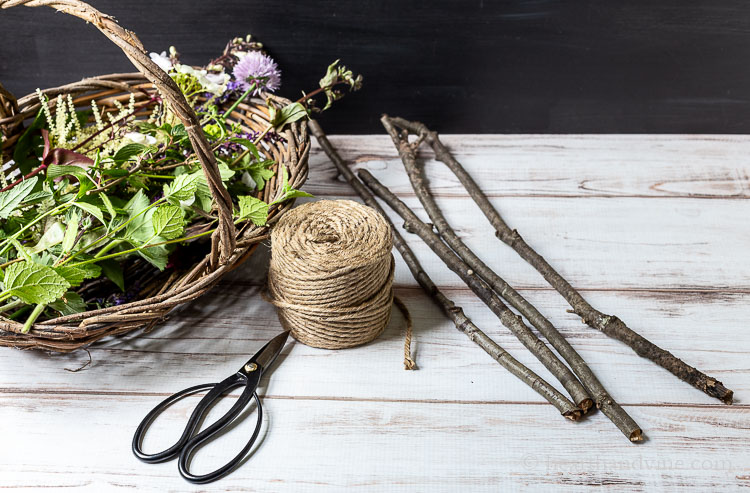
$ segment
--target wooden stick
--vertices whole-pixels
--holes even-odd
[[[652,361],[703,392],[722,401],[726,404],[731,404],[733,399],[733,391],[727,388],[717,379],[709,376],[684,362],[666,350],[659,347],[631,329],[616,316],[604,314],[591,306],[547,261],[525,242],[519,233],[508,226],[476,183],[440,140],[437,133],[429,130],[423,123],[412,122],[399,118],[392,118],[393,123],[419,136],[432,147],[438,160],[446,164],[450,170],[454,173],[495,229],[498,238],[512,248],[525,260],[544,276],[548,283],[559,292],[586,324],[626,344],[639,355]]]
[[[381,119],[382,124],[392,139],[398,151],[416,195],[442,238],[465,263],[489,285],[501,297],[539,328],[542,333],[552,345],[564,347],[564,340],[557,330],[524,298],[474,254],[456,234],[448,223],[427,187],[421,167],[417,161],[417,150],[421,141],[408,143],[408,134],[401,134],[392,124],[388,116],[384,115]],[[562,376],[569,384],[566,388],[574,401],[585,414],[592,405],[592,400],[585,388],[576,378],[563,372]],[[566,349],[573,350],[568,344]],[[545,323],[535,324],[534,321]]]
[[[404,227],[408,232],[415,233],[438,255],[451,270],[455,272],[490,309],[499,319],[522,343],[566,388],[571,387],[572,382],[577,382],[574,375],[534,333],[523,321],[521,317],[512,312],[495,294],[489,286],[480,278],[474,274],[467,264],[450,249],[428,225],[423,222],[401,201],[379,182],[366,170],[359,170],[358,176],[370,189],[404,219]]]
[[[504,368],[525,383],[559,410],[563,416],[576,421],[583,413],[574,404],[547,382],[513,357],[482,331],[466,316],[461,308],[443,294],[423,269],[417,258],[368,189],[358,180],[328,140],[321,127],[314,119],[307,124],[320,145],[342,175],[367,205],[375,209],[383,215],[391,226],[394,243],[415,279],[429,296],[438,303],[444,312],[453,322],[458,330],[464,333]]]
[[[574,399],[585,413],[591,405],[590,395],[594,397],[597,407],[632,441],[641,441],[642,433],[637,424],[609,394],[582,358],[549,320],[545,317],[527,300],[472,252],[455,233],[448,223],[427,187],[421,167],[417,159],[417,149],[422,139],[410,144],[406,135],[402,135],[394,126],[392,120],[385,114],[381,120],[386,130],[394,142],[404,165],[415,193],[440,234],[449,246],[468,264],[470,268],[486,281],[496,293],[514,307],[533,324],[568,363],[583,385],[585,401]]]

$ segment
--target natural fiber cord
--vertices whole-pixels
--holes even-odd
[[[389,322],[393,300],[394,259],[392,255],[392,235],[389,225],[378,212],[362,204],[347,200],[322,200],[301,205],[285,214],[274,228],[271,235],[272,255],[268,279],[269,300],[278,308],[278,314],[283,327],[290,330],[294,338],[307,345],[329,349],[348,348],[366,343],[376,338],[385,328]]]

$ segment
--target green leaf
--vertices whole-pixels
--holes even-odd
[[[269,204],[270,205],[281,203],[293,198],[302,197],[313,197],[313,195],[303,191],[294,189],[289,185],[288,180],[288,173],[286,167],[282,165],[282,186],[280,192],[279,197]]]
[[[57,311],[64,316],[86,311],[86,304],[82,297],[77,292],[69,291],[63,294],[62,298],[48,305],[52,309]]]
[[[193,199],[197,188],[197,181],[200,176],[196,173],[192,173],[188,174],[183,174],[176,177],[171,184],[164,184],[164,196],[173,203],[177,202],[186,201]]]
[[[102,273],[111,281],[118,286],[121,291],[125,292],[124,275],[120,263],[114,259],[109,259],[98,262],[101,267]]]
[[[52,164],[47,167],[46,174],[48,180],[52,180],[67,175],[73,176],[80,181],[78,182],[97,185],[87,173],[85,169],[74,165],[62,165]]]
[[[142,190],[138,190],[138,192],[124,205],[124,209],[131,218],[139,214],[150,205],[149,199]]]
[[[61,222],[53,222],[46,230],[35,246],[26,248],[29,253],[34,254],[39,253],[62,242],[66,233]]]
[[[78,286],[86,279],[95,278],[101,276],[102,268],[95,264],[91,263],[75,266],[63,266],[55,267],[54,270],[68,282],[72,288]]]
[[[102,224],[106,224],[104,218],[103,211],[97,206],[93,204],[86,202],[80,202],[76,201],[78,202],[73,202],[73,205],[92,215],[98,219]]]
[[[232,142],[238,143],[250,150],[251,155],[252,154],[256,161],[260,161],[261,157],[256,145],[252,141],[248,139],[235,137],[228,139]]]
[[[330,86],[337,81],[338,77],[338,64],[340,60],[338,59],[328,66],[325,76],[319,81],[319,87],[324,88]]]
[[[4,282],[5,289],[4,293],[8,293],[12,296],[16,296],[26,304],[48,304],[60,298],[71,285],[52,268],[25,261],[12,264],[6,268]]]
[[[78,212],[72,209],[66,220],[67,224],[62,243],[62,250],[63,254],[70,252],[74,245],[79,229],[79,224],[80,218]]]
[[[121,164],[130,160],[135,156],[137,156],[149,150],[150,148],[142,144],[134,143],[130,143],[125,145],[118,149],[113,158],[116,164]]]
[[[258,166],[252,165],[247,171],[250,175],[253,180],[257,185],[258,190],[263,190],[267,181],[274,176],[275,172],[267,167],[266,168],[262,161],[261,163],[257,163]]]
[[[292,123],[308,116],[307,110],[301,103],[295,102],[287,105],[280,109],[271,111],[271,123],[275,129],[279,129],[288,123]]]
[[[32,205],[36,203],[40,202],[53,196],[52,190],[45,181],[42,186],[42,190],[35,192],[30,193],[22,202],[23,205]]]
[[[184,124],[181,123],[176,125],[171,129],[171,135],[178,138],[187,138],[188,134]]]
[[[9,190],[0,193],[0,218],[7,219],[8,217],[16,208],[31,192],[38,181],[38,177],[32,177],[32,178],[25,180]]]
[[[111,201],[107,195],[103,192],[102,191],[99,195],[107,211],[110,215],[111,219],[114,219],[117,213]]]
[[[219,162],[218,167],[222,182],[226,182],[233,177],[236,171],[231,170],[227,164],[223,162]]]
[[[134,240],[137,246],[149,240],[153,235],[152,217],[154,209],[150,207],[149,201],[141,189],[124,207],[129,217],[130,222],[126,225],[124,236],[130,240]]]
[[[148,247],[147,245],[143,245],[144,247],[137,252],[138,254],[160,270],[164,270],[168,260],[168,252],[166,249],[165,245],[161,245]],[[149,243],[152,244],[164,242],[164,239],[156,235]]]
[[[158,207],[153,214],[152,220],[153,226],[153,231],[155,235],[160,236],[166,239],[174,239],[179,237],[183,234],[184,226],[184,211],[180,207],[172,205],[164,205]]]
[[[263,201],[252,196],[239,196],[238,198],[240,211],[238,219],[250,219],[256,226],[262,226],[266,224],[268,213],[269,205]]]
[[[127,169],[117,168],[114,168],[110,169],[105,169],[101,170],[101,175],[103,176],[120,177],[126,176],[130,173]]]

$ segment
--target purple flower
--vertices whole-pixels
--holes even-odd
[[[256,96],[262,91],[272,92],[279,88],[281,82],[280,77],[280,71],[276,63],[269,56],[257,51],[251,51],[238,62],[234,67],[233,74],[241,89],[246,92],[255,83],[255,88],[252,94]]]

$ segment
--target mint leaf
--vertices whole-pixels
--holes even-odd
[[[101,274],[102,269],[98,265],[91,263],[93,264],[86,264],[75,266],[63,266],[55,267],[54,270],[68,282],[72,288],[73,287],[79,286],[85,279],[96,278]]]
[[[168,260],[168,254],[165,245],[152,246],[144,245],[137,253],[160,270],[164,270]],[[160,243],[164,241],[164,239],[158,236],[152,238],[151,244]]]
[[[307,109],[300,103],[296,102],[287,105],[277,110],[272,108],[271,115],[271,123],[275,129],[279,129],[286,124],[308,117]]]
[[[273,170],[269,169],[269,166],[274,165],[273,161],[260,161],[252,164],[247,170],[253,180],[257,185],[258,190],[263,190],[265,186],[266,181],[273,177],[275,173]]]
[[[279,193],[279,197],[269,204],[270,205],[281,203],[293,198],[302,197],[313,197],[313,195],[303,191],[295,189],[290,186],[288,182],[288,173],[286,167],[282,166],[282,185],[281,189]]]
[[[184,226],[184,211],[179,207],[172,205],[164,205],[158,207],[153,214],[152,219],[153,229],[153,233],[166,239],[174,239],[179,237],[183,234]]]
[[[235,171],[231,170],[227,164],[223,162],[219,162],[218,167],[222,182],[228,181],[235,173]]]
[[[32,178],[25,180],[9,190],[0,193],[0,218],[6,219],[15,209],[31,192],[38,181],[38,177],[32,177]]]
[[[70,291],[63,294],[62,298],[48,305],[51,308],[59,312],[64,316],[82,312],[86,310],[86,304],[82,297],[77,293]]]
[[[262,226],[266,224],[268,213],[269,205],[263,201],[252,196],[239,196],[239,215],[238,220],[249,219],[257,226]]]
[[[149,148],[142,144],[135,143],[131,143],[123,146],[119,149],[117,151],[113,157],[113,159],[117,164],[121,164],[131,159],[132,157],[137,156],[144,152],[149,150]]]
[[[98,219],[102,224],[106,224],[102,210],[97,206],[90,203],[84,202],[73,202],[73,205],[92,215]]]
[[[147,241],[153,234],[152,217],[153,209],[149,209],[150,203],[143,191],[139,190],[124,207],[128,215],[130,222],[127,224],[124,235],[128,238],[136,240],[142,243]]]
[[[107,259],[99,262],[103,275],[118,286],[121,291],[125,292],[124,275],[120,263],[114,259]]]
[[[178,175],[170,184],[164,184],[164,195],[170,202],[174,203],[183,201],[187,201],[194,198],[197,188],[197,182],[200,176],[196,173],[185,174]]]
[[[27,261],[23,261],[12,264],[6,268],[4,280],[5,292],[17,297],[27,304],[48,304],[60,298],[70,286],[66,280],[51,268]]]
[[[64,229],[61,222],[53,222],[46,230],[35,246],[26,248],[27,252],[33,254],[41,252],[49,248],[62,242],[65,234]]]

